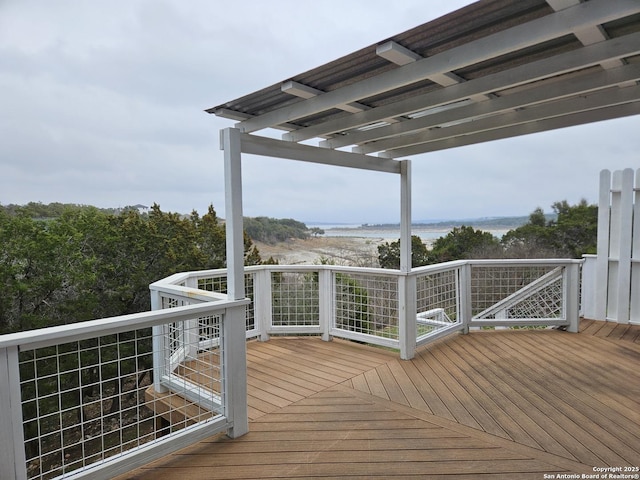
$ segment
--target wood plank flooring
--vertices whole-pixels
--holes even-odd
[[[556,330],[475,332],[468,335],[453,335],[421,349],[412,361],[403,361],[393,352],[339,340],[325,342],[313,337],[273,338],[268,342],[248,343],[250,433],[234,441],[222,436],[201,442],[119,478],[131,480],[200,479],[329,478],[540,479],[547,475],[593,473],[593,467],[640,466],[640,327],[614,326],[582,321],[580,334]]]

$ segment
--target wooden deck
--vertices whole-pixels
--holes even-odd
[[[593,467],[640,466],[640,328],[583,320],[579,335],[556,330],[518,331],[490,331],[450,336],[420,350],[412,361],[401,361],[394,352],[338,340],[328,343],[312,337],[281,338],[248,343],[250,434],[235,440],[217,436],[118,478],[132,480],[196,479],[343,478],[543,479],[545,474],[594,474]]]

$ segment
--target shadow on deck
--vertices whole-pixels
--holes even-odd
[[[249,342],[248,354],[250,434],[235,440],[214,437],[118,478],[141,480],[185,479],[352,478],[542,479],[547,474],[594,474],[594,467],[640,466],[640,327],[584,320],[579,335],[556,330],[475,332],[469,335],[453,335],[421,349],[412,361],[400,361],[396,353],[340,340],[326,343],[315,337],[273,338],[268,342]]]

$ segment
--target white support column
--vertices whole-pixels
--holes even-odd
[[[240,131],[234,128],[228,128],[221,131],[221,147],[224,151],[225,193],[226,235],[228,296],[230,300],[244,299],[245,295],[244,288],[244,249],[243,224],[242,187]]]
[[[401,208],[400,231],[400,269],[403,273],[410,272],[412,267],[411,238],[411,164],[409,160],[404,160],[400,162],[401,166]]]
[[[400,163],[401,183],[401,209],[400,232],[400,268],[402,275],[398,277],[399,317],[399,323],[398,327],[400,346],[400,358],[407,360],[414,357],[416,345],[416,276],[408,275],[411,271],[412,267],[411,236],[411,162],[403,159]]]
[[[221,131],[221,147],[224,151],[227,267],[227,277],[228,297],[232,300],[245,299],[244,276],[244,252],[242,190],[240,132],[232,127]],[[229,437],[235,438],[248,433],[247,387],[245,307],[227,309],[224,321],[223,333],[224,337],[224,378],[226,382],[225,394],[225,410],[227,417],[234,423],[227,433]]]

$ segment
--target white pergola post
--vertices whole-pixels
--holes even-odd
[[[230,300],[245,299],[244,274],[244,251],[241,162],[241,143],[239,130],[232,128],[221,130],[221,147],[224,152],[226,231],[227,267],[227,293]],[[225,409],[227,417],[232,419],[233,425],[227,433],[229,437],[235,438],[248,433],[247,385],[246,350],[246,318],[245,307],[229,309],[224,320],[224,378],[227,382],[225,390]]]
[[[399,302],[399,329],[400,355],[402,359],[407,360],[414,357],[416,345],[416,280],[414,276],[410,275],[412,264],[411,239],[411,164],[409,160],[400,161],[401,187],[400,255],[400,269],[403,274],[399,278],[398,292]]]
[[[400,270],[404,273],[410,272],[412,265],[411,238],[411,164],[409,160],[404,160],[400,162],[401,186],[401,208],[400,231]]]

